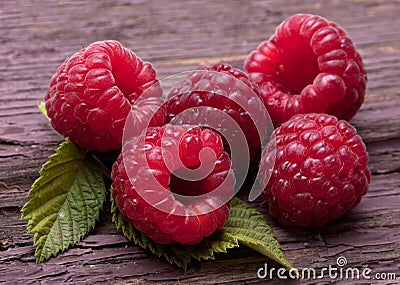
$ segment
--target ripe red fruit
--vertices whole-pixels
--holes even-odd
[[[221,137],[213,131],[198,127],[171,125],[149,128],[136,139],[127,140],[120,155],[112,168],[112,193],[117,206],[125,218],[131,221],[135,227],[158,243],[167,244],[197,244],[205,237],[210,235],[217,229],[222,227],[228,219],[230,206],[229,202],[234,190],[235,178],[228,154],[224,152]],[[199,178],[194,175],[182,176],[182,170],[185,165],[190,170],[194,169],[203,176]],[[177,194],[191,197],[180,198]]]
[[[198,108],[205,108],[210,111],[210,115],[204,120],[209,123],[229,141],[226,135],[231,135],[233,139],[238,140],[238,135],[234,138],[236,130],[234,130],[231,123],[221,114],[212,113],[211,110],[218,110],[227,115],[236,122],[243,133],[247,141],[241,143],[243,148],[248,146],[250,154],[250,160],[254,160],[261,148],[260,137],[264,134],[255,127],[260,126],[265,129],[265,124],[262,120],[266,113],[266,111],[259,97],[259,89],[255,84],[249,81],[247,74],[242,71],[227,64],[221,63],[206,67],[201,70],[192,73],[173,87],[167,95],[167,113],[170,120],[184,111],[191,111],[190,117],[198,119],[200,113]],[[253,118],[248,113],[252,113]],[[189,123],[184,120],[183,123]]]
[[[249,78],[260,86],[262,96],[265,104],[275,125],[279,125],[295,114],[316,112],[332,114],[341,119],[349,120],[356,114],[364,99],[366,88],[367,76],[361,56],[344,30],[338,25],[319,16],[307,14],[295,14],[284,21],[278,26],[274,35],[268,40],[261,43],[256,50],[251,53],[245,62],[245,69],[250,73]]]
[[[278,219],[283,225],[294,226],[321,226],[339,217],[356,206],[360,201],[362,196],[366,194],[370,180],[370,172],[367,166],[368,156],[365,145],[353,126],[343,120],[338,121],[336,117],[330,115],[312,113],[314,114],[296,115],[276,129],[261,158],[260,169],[271,176],[270,181],[263,181],[264,185],[268,182],[264,192],[269,205],[270,214]],[[274,165],[274,150],[276,146],[276,160]],[[273,169],[268,169],[268,165],[273,165]]]
[[[156,77],[156,72],[150,63],[144,62],[130,50],[123,47],[118,41],[101,41],[95,42],[75,53],[62,64],[52,78],[45,98],[47,113],[55,130],[86,150],[109,151],[121,149],[122,133],[126,118],[132,107],[145,97],[161,97],[162,93]],[[160,122],[152,121],[153,125],[160,125],[165,123],[165,118],[160,117]],[[146,107],[147,103],[143,101],[139,104],[144,108],[153,108]],[[149,105],[155,105],[153,100]]]

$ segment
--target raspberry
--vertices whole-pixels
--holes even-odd
[[[219,63],[211,66],[203,67],[201,71],[194,72],[178,83],[167,95],[167,113],[170,120],[182,112],[191,108],[193,117],[198,116],[199,111],[195,108],[202,107],[210,109],[218,109],[231,117],[239,126],[246,138],[251,160],[253,160],[261,149],[259,132],[256,127],[257,123],[253,121],[248,112],[250,109],[255,114],[255,118],[258,119],[263,116],[257,114],[267,113],[260,100],[255,102],[255,97],[259,96],[259,89],[254,83],[250,82],[247,75],[242,71],[227,64]],[[223,116],[212,114],[213,118],[205,118],[209,122],[217,122],[212,127],[223,133],[220,128],[227,127],[220,122],[224,121],[229,125],[226,121]],[[228,130],[224,132],[232,135],[233,130]],[[264,124],[260,124],[264,127]]]
[[[122,133],[126,118],[131,109],[131,105],[137,104],[138,98],[153,97],[161,97],[161,89],[156,78],[156,72],[150,63],[145,63],[130,50],[125,48],[117,41],[95,42],[75,53],[62,64],[52,78],[45,98],[47,111],[54,129],[81,147],[90,150],[104,151],[121,150]],[[159,122],[153,121],[157,125],[165,123],[165,118]],[[141,106],[147,105],[142,101]]]
[[[265,190],[265,198],[269,203],[270,214],[278,219],[283,225],[294,226],[321,226],[339,217],[356,206],[367,191],[370,180],[370,172],[367,166],[368,156],[365,145],[353,126],[346,121],[338,119],[332,115],[311,113],[296,115],[275,130],[271,140],[263,152],[260,167],[265,173],[272,174]],[[276,143],[276,160],[274,165],[274,155],[275,141]],[[273,169],[268,169],[268,165],[273,165]],[[263,176],[264,181],[269,175]]]
[[[296,114],[305,113],[326,113],[334,115],[341,119],[349,120],[356,114],[364,99],[366,88],[367,76],[361,56],[344,30],[339,26],[319,16],[307,14],[295,14],[284,21],[278,26],[274,35],[268,40],[261,43],[256,51],[253,51],[245,61],[245,68],[250,74],[250,79],[260,86],[261,92],[265,105],[269,112],[273,122],[277,126]]]
[[[162,127],[150,127],[135,139],[127,140],[120,155],[112,168],[112,193],[115,201],[122,214],[139,230],[157,242],[164,244],[197,244],[205,237],[210,235],[216,230],[224,225],[228,218],[230,206],[229,199],[233,194],[235,179],[228,154],[224,151],[221,138],[216,132],[198,127],[170,125],[166,125]],[[202,179],[186,179],[181,176],[177,176],[184,166],[189,170],[193,169],[201,171],[204,165],[211,167],[209,172],[202,173]],[[195,200],[181,198],[175,194],[184,195]]]

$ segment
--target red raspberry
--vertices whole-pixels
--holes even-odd
[[[197,72],[194,72],[178,83],[167,95],[167,113],[170,120],[180,113],[193,107],[193,117],[197,116],[196,107],[203,107],[220,110],[231,117],[237,123],[244,134],[249,148],[251,161],[254,159],[261,149],[259,132],[256,127],[257,122],[254,122],[248,113],[250,109],[257,120],[261,113],[266,111],[262,104],[262,100],[256,101],[253,98],[259,96],[260,91],[256,85],[249,81],[248,76],[242,71],[227,64],[221,63],[206,67]],[[212,114],[213,118],[208,118],[208,122],[215,123],[212,127],[223,133],[217,125],[224,121],[223,116],[215,117],[217,115]],[[233,133],[229,129],[226,133]]]
[[[149,128],[136,139],[128,140],[112,169],[112,193],[117,206],[125,217],[131,221],[136,228],[157,242],[164,244],[197,244],[205,237],[210,235],[217,229],[222,227],[228,219],[230,206],[229,199],[233,194],[235,179],[228,154],[223,151],[223,145],[220,136],[213,131],[197,127],[170,125]],[[201,171],[202,167],[208,165],[210,172],[203,172],[202,179],[185,179],[176,175],[182,171],[183,166]],[[175,194],[190,196],[204,195],[203,196],[182,198]],[[202,162],[200,167],[199,155]]]
[[[330,115],[313,113],[302,115],[296,115],[276,129],[262,156],[260,167],[266,173],[272,175],[264,192],[269,205],[270,214],[278,219],[283,225],[294,226],[321,226],[339,217],[356,206],[360,201],[361,197],[366,194],[370,178],[370,172],[367,166],[368,156],[365,145],[353,126],[343,120],[338,121],[336,117]],[[276,146],[276,160],[274,165],[274,150]],[[269,165],[273,165],[273,169],[268,169]],[[263,182],[268,182],[264,180],[270,175],[266,175]]]
[[[245,69],[251,73],[250,78],[261,87],[261,95],[275,125],[279,125],[295,114],[316,112],[332,114],[341,119],[350,120],[356,113],[364,100],[367,78],[365,69],[360,55],[344,30],[336,24],[328,21],[322,17],[308,14],[295,14],[284,21],[278,26],[274,35],[267,41],[262,42],[256,51],[252,52],[245,62]]]
[[[161,97],[161,91],[156,76],[156,72],[150,63],[145,63],[130,50],[125,48],[118,41],[102,41],[93,43],[87,47],[75,53],[62,64],[52,78],[45,98],[46,102],[46,109],[54,128],[64,136],[69,138],[78,145],[88,150],[108,151],[121,149],[122,133],[126,118],[131,109],[131,105],[136,104],[137,98],[152,97]],[[165,119],[159,122],[153,121],[156,126],[165,123]],[[142,102],[142,106],[147,104]]]

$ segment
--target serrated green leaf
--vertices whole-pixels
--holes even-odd
[[[157,243],[136,229],[132,224],[132,223],[125,219],[120,212],[114,202],[112,195],[111,196],[111,203],[112,219],[115,223],[118,229],[121,229],[124,235],[131,241],[142,248],[150,250],[151,252],[159,257],[164,257],[168,262],[186,270],[188,265],[192,259],[201,260],[207,260],[214,259],[214,253],[226,253],[229,248],[239,247],[238,240],[232,234],[219,230],[209,237],[204,238],[202,242],[194,246],[172,245],[163,245]]]
[[[214,259],[214,253],[226,253],[229,248],[239,247],[238,242],[276,261],[289,269],[293,267],[285,257],[281,249],[279,242],[274,238],[272,230],[268,225],[262,213],[259,212],[238,198],[233,198],[231,205],[230,217],[225,226],[209,237],[203,239],[200,244],[193,246],[171,245],[162,245],[155,242],[139,231],[127,220],[122,215],[115,204],[111,195],[112,207],[111,205],[112,218],[119,230],[120,228],[125,236],[136,244],[145,249],[149,249],[151,252],[159,257],[164,257],[167,261],[180,267],[186,269],[192,259],[203,260]]]
[[[106,188],[100,167],[92,160],[86,151],[80,149],[67,139],[60,146],[55,154],[50,157],[49,161],[45,163],[40,171],[40,176],[34,183],[28,194],[29,200],[22,209],[22,219],[28,221],[27,230],[34,235],[35,254],[37,263],[42,262],[77,243],[93,228],[106,197]]]
[[[272,230],[268,225],[262,213],[251,207],[240,199],[235,197],[231,202],[231,210],[229,219],[222,229],[229,233],[230,233],[242,244],[274,260],[289,269],[293,267],[285,257],[282,251],[279,243],[275,238]]]
[[[47,111],[45,105],[45,101],[44,103],[43,101],[39,103],[38,107],[39,109],[48,120],[50,120],[50,119],[47,114]]]

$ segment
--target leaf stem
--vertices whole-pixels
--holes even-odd
[[[90,153],[91,156],[94,160],[97,165],[101,168],[104,175],[106,177],[111,181],[111,171],[100,159],[95,153]]]

